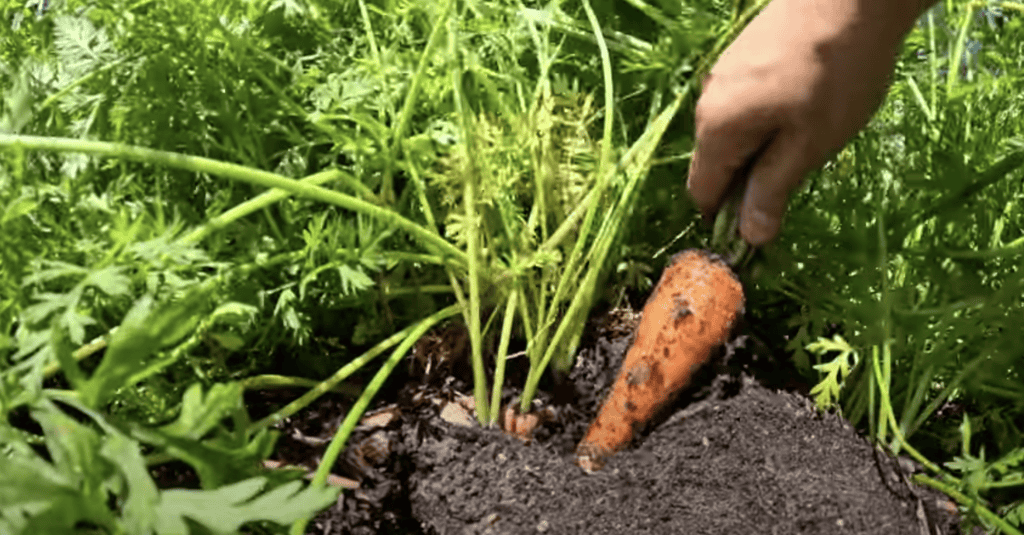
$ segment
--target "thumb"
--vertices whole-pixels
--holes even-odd
[[[740,213],[740,229],[742,237],[751,245],[760,246],[774,239],[779,232],[790,194],[799,185],[803,178],[816,164],[807,156],[813,152],[811,140],[807,137],[789,132],[779,132],[770,145],[768,145],[751,167]]]

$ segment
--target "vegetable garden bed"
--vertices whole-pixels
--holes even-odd
[[[951,533],[959,527],[1020,535],[1024,517],[1024,349],[1019,335],[1024,319],[1024,8],[1018,0],[945,0],[919,20],[900,51],[889,97],[869,125],[792,196],[785,229],[742,277],[747,331],[710,362],[675,403],[663,409],[639,436],[590,475],[578,466],[578,447],[609,390],[635,324],[622,314],[601,329],[583,330],[596,309],[617,309],[647,296],[673,250],[715,249],[683,187],[694,144],[694,107],[703,74],[768,0],[611,1],[203,0],[0,0],[0,285],[0,533],[195,534],[548,532],[553,533]],[[684,324],[694,300],[669,298],[667,314]],[[625,383],[639,385],[654,367],[638,366]],[[678,351],[689,356],[681,371],[707,355]]]
[[[561,396],[575,401],[559,405],[558,396],[541,396],[557,416],[540,427],[529,444],[498,429],[481,429],[457,401],[469,383],[450,375],[437,386],[424,389],[414,377],[394,400],[382,400],[379,409],[395,415],[354,435],[347,459],[362,456],[358,444],[375,443],[369,436],[385,436],[389,446],[360,469],[355,462],[338,472],[340,485],[358,483],[357,489],[345,491],[338,503],[311,522],[306,533],[328,534],[415,533],[551,533],[832,534],[958,534],[954,507],[944,495],[908,482],[915,465],[907,458],[896,459],[873,447],[839,416],[819,412],[807,396],[776,389],[781,378],[768,355],[755,355],[754,345],[739,338],[701,374],[699,385],[688,390],[633,446],[612,456],[602,470],[589,475],[573,463],[573,451],[608,390],[632,337],[607,328],[583,350]],[[327,399],[283,424],[282,460],[315,465],[318,448],[309,446],[309,432],[326,442],[333,433],[323,422],[338,421],[347,409],[339,399]]]

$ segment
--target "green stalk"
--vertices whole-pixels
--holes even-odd
[[[623,161],[628,179],[625,188],[618,196],[618,200],[609,212],[609,216],[604,219],[586,259],[588,263],[588,270],[583,283],[580,287],[577,296],[582,301],[578,317],[565,316],[571,325],[570,338],[564,355],[566,360],[558,362],[567,367],[576,351],[583,329],[586,314],[589,310],[609,256],[615,244],[621,239],[623,226],[635,204],[641,181],[649,171],[658,143],[654,142],[642,146],[638,160],[628,158]],[[660,118],[665,126],[664,118]],[[632,153],[635,158],[637,153]]]
[[[270,172],[208,158],[121,144],[54,137],[27,136],[0,134],[0,149],[19,147],[32,150],[49,150],[61,152],[77,152],[124,159],[219,176],[268,188],[278,188],[311,199],[331,204],[369,216],[404,230],[427,246],[436,249],[444,255],[454,257],[462,263],[466,262],[466,254],[436,234],[395,212],[351,196],[295,180]]]
[[[622,160],[627,176],[627,186],[615,208],[605,221],[606,232],[600,232],[594,246],[595,252],[590,269],[552,338],[544,348],[544,354],[538,366],[532,366],[525,385],[521,402],[522,410],[527,410],[535,394],[540,378],[550,361],[561,340],[578,321],[578,317],[587,310],[584,303],[589,303],[590,295],[584,295],[588,292],[592,292],[615,234],[613,230],[620,227],[631,208],[633,195],[637,192],[642,179],[647,175],[655,151],[667,128],[684,101],[689,91],[682,91],[677,96],[627,152]],[[693,87],[688,83],[686,88]]]
[[[604,82],[604,115],[603,134],[595,184],[587,196],[591,200],[587,203],[587,208],[573,248],[562,268],[562,274],[547,311],[548,322],[554,320],[570,287],[570,281],[579,281],[576,265],[580,263],[584,246],[589,240],[597,208],[601,201],[610,175],[609,164],[611,152],[613,123],[614,119],[614,89],[610,56],[598,20],[588,0],[584,0],[583,5],[598,45],[602,62]]]
[[[453,0],[446,0],[434,25],[425,48],[420,56],[416,71],[413,76],[401,110],[392,133],[391,143],[385,163],[380,196],[384,201],[389,203],[394,200],[393,184],[393,165],[396,160],[420,92],[420,88],[426,75],[426,71],[437,47],[440,43],[442,34],[441,30],[447,25],[451,8],[454,4]]]
[[[391,289],[385,289],[383,293],[383,298],[388,299],[403,295],[432,294],[452,293],[453,291],[450,286],[439,284],[434,285],[426,285],[406,287]]]
[[[900,432],[891,410],[887,412],[883,410],[882,412],[887,418],[889,423],[894,431],[894,439],[897,447],[891,449],[895,453],[901,447],[916,460],[931,471],[941,475],[945,478],[950,479],[954,479],[945,472],[940,467],[929,460],[909,444],[906,441]],[[891,406],[889,397],[888,384],[882,384],[882,371],[877,358],[871,360],[875,379],[874,385],[878,383],[882,406]]]
[[[71,357],[74,361],[79,362],[107,347],[108,339],[115,331],[116,327],[105,335],[97,338],[87,344],[81,346],[71,353]],[[44,368],[44,377],[49,379],[62,370],[62,366],[60,362],[53,361]]]
[[[1005,535],[1024,535],[1024,534],[994,513],[975,499],[967,496],[960,492],[950,484],[946,484],[921,474],[917,474],[911,478],[914,483],[932,488],[944,493],[954,499],[961,505],[968,508],[984,519],[989,521],[1001,530]]]
[[[534,201],[527,222],[527,227],[534,233],[539,226],[539,235],[541,240],[545,240],[548,236],[547,182],[549,178],[546,156],[546,148],[550,146],[551,131],[547,129],[542,131],[538,130],[538,116],[546,113],[551,100],[550,68],[553,60],[548,54],[549,34],[545,32],[542,39],[533,20],[527,19],[527,27],[534,44],[539,68],[538,80],[534,91],[532,104],[528,114],[531,133],[536,133],[538,150],[533,151],[533,178],[535,193]],[[526,10],[525,5],[519,0],[518,4],[521,10]]]
[[[415,253],[403,251],[381,251],[378,255],[383,259],[391,261],[417,263],[439,265],[443,266],[446,265],[451,266],[451,263],[441,256],[421,253]],[[335,252],[346,254],[358,254],[358,252],[351,249],[341,248]]]
[[[372,57],[376,65],[379,69],[383,69],[383,65],[381,59],[379,51],[366,5],[364,0],[359,0],[358,4],[365,34],[366,34]]]
[[[368,362],[399,342],[415,341],[421,334],[414,336],[424,324],[433,325],[437,321],[457,313],[461,307],[457,305],[452,305],[435,313],[420,323],[402,330],[385,339],[363,354],[357,357],[341,368],[330,377],[319,383],[307,393],[273,413],[250,425],[248,432],[253,433],[263,428],[269,427],[295,414],[306,407],[322,395],[331,390]]]
[[[307,388],[319,387],[320,382],[315,380],[301,377],[284,376],[273,374],[265,374],[261,375],[246,377],[238,382],[244,390],[254,390],[273,389],[294,388],[298,387]],[[348,397],[356,398],[361,392],[359,389],[353,386],[345,384],[338,384],[330,390]]]
[[[575,20],[563,13],[555,13],[553,17],[551,12],[532,8],[520,8],[515,13],[529,22],[542,24],[549,28],[556,30],[566,35],[592,43],[596,42],[593,33],[586,30]],[[652,44],[625,33],[612,30],[607,33],[614,40],[609,44],[609,48],[617,52],[634,57],[644,58],[649,57],[654,48]],[[504,8],[509,12],[513,8]]]
[[[532,129],[536,130],[536,138],[537,147],[533,155],[534,202],[527,223],[532,233],[543,243],[547,243],[549,237],[548,216],[548,186],[551,181],[549,146],[551,147],[551,129],[538,130],[539,118],[550,113],[549,107],[552,99],[549,75],[550,60],[538,42],[538,60],[541,66],[540,80],[536,89],[530,123]],[[546,331],[539,326],[545,316],[551,269],[545,266],[537,277],[531,270],[527,270],[527,287],[535,292],[533,302],[526,303],[528,295],[524,294],[522,317],[527,321],[529,314],[526,309],[532,307],[536,313],[538,323],[536,338],[528,334],[527,353],[531,368],[540,361],[539,351],[544,347]],[[543,244],[537,251],[543,251]],[[535,41],[539,41],[539,37],[535,35]],[[530,28],[534,29],[531,21]]]
[[[494,425],[499,417],[501,398],[501,391],[503,383],[509,344],[516,307],[519,293],[518,289],[513,289],[507,299],[502,328],[497,355],[490,409],[489,425]]]
[[[976,369],[985,361],[981,358],[977,358],[961,369],[953,379],[946,384],[941,392],[927,405],[923,411],[920,411],[909,427],[911,433],[916,432],[929,416],[935,412],[943,402],[950,398],[968,376],[974,373]]]
[[[976,8],[973,4],[964,5],[964,11],[954,48],[948,60],[949,61],[946,80],[946,99],[950,98],[954,88],[959,80],[960,61],[964,53],[968,31],[972,16]]]
[[[128,58],[123,58],[106,64],[91,71],[87,74],[79,78],[48,97],[40,104],[39,109],[42,110],[58,102],[80,86],[105,73],[116,67],[120,67],[130,61],[134,61],[141,56],[135,56]]]
[[[544,242],[549,238],[549,227],[548,214],[552,212],[553,208],[549,208],[549,201],[548,197],[552,176],[557,172],[552,169],[550,151],[552,134],[550,129],[539,129],[541,116],[550,121],[552,101],[550,82],[547,78],[549,65],[544,65],[541,73],[544,77],[538,90],[539,94],[531,111],[530,127],[536,132],[537,142],[537,149],[534,153],[533,158],[535,199],[527,223],[530,229],[539,236],[539,241]]]
[[[700,61],[693,77],[687,81],[678,96],[677,100],[688,94],[693,88],[693,80],[701,78],[712,66],[713,62],[729,43],[732,38],[771,0],[757,0],[756,4],[747,8],[742,15],[718,41],[712,51]],[[561,243],[583,216],[593,198],[594,191],[590,190],[579,204],[554,233],[538,247],[538,252],[544,252],[551,251]],[[670,104],[670,108],[678,107],[679,103]],[[630,157],[628,152],[624,159]],[[638,147],[639,141],[633,147]],[[649,128],[645,135],[652,130]]]
[[[1024,480],[1013,480],[1009,481],[1001,481],[986,483],[980,486],[981,489],[991,489],[1010,488],[1020,486],[1024,486]]]
[[[929,9],[927,16],[928,37],[929,47],[929,65],[930,85],[929,89],[930,105],[930,110],[938,111],[937,106],[938,68],[937,49],[935,39],[935,33],[934,10]]]
[[[488,413],[487,382],[482,353],[482,336],[480,322],[480,283],[479,262],[483,255],[479,225],[480,218],[476,208],[477,181],[479,177],[478,168],[473,159],[476,146],[473,119],[469,114],[461,89],[462,85],[462,64],[458,59],[457,36],[453,27],[454,22],[450,20],[449,35],[450,52],[455,61],[452,72],[452,88],[455,107],[461,123],[465,141],[459,145],[464,167],[462,175],[464,181],[463,198],[465,217],[464,227],[467,243],[468,292],[469,296],[468,326],[471,349],[471,360],[474,378],[474,392],[477,419],[481,425],[486,425]]]
[[[538,363],[540,359],[537,355],[535,335],[535,325],[530,315],[530,305],[527,301],[528,295],[523,287],[520,287],[518,291],[522,294],[519,299],[518,305],[519,313],[522,322],[525,338],[527,342],[527,354],[531,367]],[[530,288],[538,288],[534,279],[528,271],[525,287]]]
[[[428,227],[437,234],[438,228],[432,208],[426,194],[426,186],[421,177],[414,159],[410,158],[408,162],[410,177],[416,189],[417,196],[427,222]]]
[[[887,423],[892,419],[895,425],[893,408],[887,394],[891,381],[891,370],[892,366],[891,353],[891,304],[889,282],[889,269],[884,220],[885,214],[879,201],[876,215],[878,219],[879,265],[881,279],[882,337],[881,345],[883,374],[880,379],[880,390],[885,392],[882,403],[880,407],[877,438],[881,442],[886,441],[887,429]],[[878,352],[877,347],[873,354],[873,359],[877,359]],[[897,432],[898,427],[894,425],[893,432]],[[898,449],[893,451],[898,454]],[[887,187],[887,192],[891,190]]]
[[[349,437],[372,400],[393,370],[417,341],[431,328],[440,321],[458,313],[460,308],[458,305],[453,305],[432,314],[417,324],[403,331],[406,335],[401,343],[367,385],[362,394],[349,411],[327,448],[310,484],[312,487],[323,488],[330,472]],[[290,531],[290,535],[303,535],[309,519],[293,522]],[[390,340],[399,335],[394,335]]]
[[[910,88],[915,100],[924,113],[929,126],[934,130],[935,113],[926,101],[923,94],[915,80],[911,76],[907,75],[905,78],[906,83]]]
[[[198,228],[182,238],[183,243],[195,243],[201,241],[214,232],[225,228],[236,221],[254,212],[267,208],[273,204],[292,195],[285,190],[275,188],[265,192],[228,210],[219,215],[209,219],[204,226]],[[355,180],[347,173],[334,169],[330,169],[302,178],[300,182],[318,186],[347,175],[350,179]]]

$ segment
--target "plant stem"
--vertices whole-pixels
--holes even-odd
[[[891,302],[889,276],[889,264],[885,226],[885,215],[882,201],[879,201],[876,216],[878,220],[877,230],[879,250],[879,268],[881,291],[881,335],[882,373],[878,379],[880,389],[883,393],[882,402],[880,407],[877,431],[877,438],[881,443],[886,440],[888,421],[893,420],[893,432],[898,433],[900,428],[895,425],[894,413],[888,393],[891,382]],[[877,360],[879,352],[876,345],[872,358]],[[886,187],[886,194],[892,190]],[[898,447],[893,451],[898,454]]]
[[[972,16],[977,7],[972,4],[964,5],[964,11],[957,38],[953,51],[949,57],[947,66],[946,89],[946,97],[950,98],[954,88],[959,80],[960,72],[960,63],[963,56],[966,43],[968,30],[970,25]]]
[[[508,352],[508,347],[511,336],[512,326],[515,315],[519,292],[518,289],[512,289],[507,300],[499,345],[496,360],[490,410],[489,424],[494,425],[499,417],[501,398],[501,394]]]
[[[271,374],[260,375],[247,377],[239,381],[244,390],[276,389],[285,388],[303,387],[307,388],[318,387],[320,382],[312,379]],[[356,397],[360,394],[361,390],[355,387],[344,384],[336,384],[331,390],[349,397]]]
[[[569,335],[570,328],[577,329],[582,327],[581,318],[591,297],[586,292],[592,292],[611,246],[626,216],[632,209],[635,195],[643,178],[648,174],[655,150],[689,91],[682,91],[635,142],[621,159],[627,178],[624,190],[618,197],[619,201],[605,219],[592,248],[592,256],[590,269],[553,336],[544,348],[540,363],[535,367],[531,361],[531,368],[521,399],[522,411],[528,410],[542,375],[564,336]],[[545,330],[546,325],[539,325],[538,329]],[[544,321],[542,316],[537,322]],[[687,88],[693,85],[688,83]]]
[[[950,475],[943,471],[940,467],[929,460],[914,448],[908,444],[899,429],[892,412],[882,410],[881,414],[888,417],[888,421],[894,431],[894,435],[898,445],[903,448],[916,460],[930,470],[941,475],[947,479],[954,479]],[[875,379],[878,385],[881,399],[882,406],[890,406],[888,387],[888,383],[882,383],[882,372],[878,358],[873,358],[871,361]],[[868,421],[873,421],[870,417]]]
[[[963,506],[969,508],[981,517],[995,525],[1006,535],[1024,535],[1018,530],[983,505],[979,504],[977,500],[964,495],[952,486],[936,480],[922,474],[918,474],[912,477],[912,481],[917,484],[933,488],[942,492],[951,497]]]
[[[372,57],[377,68],[379,69],[383,69],[383,65],[381,59],[379,49],[375,37],[367,8],[364,0],[359,0],[358,4],[365,34],[366,34]]]
[[[407,159],[410,176],[416,190],[417,196],[427,222],[428,227],[437,234],[438,228],[432,208],[426,194],[426,186],[421,177],[414,159]]]
[[[420,92],[420,88],[426,75],[426,71],[437,47],[441,41],[442,31],[447,25],[450,15],[450,10],[454,4],[454,0],[445,0],[445,4],[440,10],[425,47],[420,57],[416,71],[412,78],[401,109],[392,133],[388,156],[385,160],[385,167],[382,181],[380,197],[387,203],[394,202],[393,181],[393,175],[394,163],[398,156],[407,129]]]
[[[399,342],[407,341],[413,333],[417,332],[422,323],[407,328],[392,335],[344,366],[327,379],[319,383],[307,393],[280,409],[249,426],[248,431],[251,434],[263,428],[269,427],[279,422],[303,409],[326,392],[330,391],[349,376],[371,360]],[[439,320],[458,313],[461,307],[457,305],[452,305],[435,313],[423,321],[425,322],[435,317]]]
[[[322,488],[325,484],[329,474],[349,437],[372,400],[390,374],[417,340],[436,324],[442,320],[458,313],[460,308],[458,305],[452,305],[429,316],[418,323],[402,331],[405,335],[401,343],[367,385],[362,394],[347,414],[325,452],[311,482],[311,487]],[[294,522],[290,530],[290,535],[303,535],[308,519]],[[393,335],[389,341],[399,335]]]
[[[195,243],[201,241],[215,231],[225,228],[232,223],[256,211],[264,209],[277,202],[291,196],[291,192],[282,189],[274,188],[238,205],[227,211],[208,220],[205,225],[195,230],[181,239],[185,243]],[[339,170],[331,169],[311,175],[300,180],[300,182],[318,186],[348,174]]]
[[[0,148],[21,147],[32,150],[49,150],[61,152],[78,152],[108,157],[115,157],[152,164],[159,164],[195,172],[206,173],[269,188],[277,188],[312,199],[364,214],[404,230],[427,246],[438,250],[441,254],[455,258],[464,264],[466,260],[466,254],[436,234],[395,212],[351,196],[295,180],[273,173],[249,167],[208,158],[121,144],[54,137],[27,136],[0,134]]]
[[[476,202],[477,184],[480,174],[473,156],[476,152],[476,136],[473,119],[462,92],[462,65],[457,47],[458,40],[454,21],[449,21],[449,49],[455,64],[452,70],[452,85],[455,108],[460,119],[465,142],[459,145],[463,164],[462,180],[463,180],[464,228],[467,244],[467,258],[469,307],[467,320],[471,349],[471,360],[474,378],[474,392],[477,419],[481,425],[486,425],[488,413],[487,382],[482,353],[482,336],[480,322],[480,282],[479,263],[483,255]]]
[[[599,48],[603,68],[604,96],[604,128],[595,183],[587,197],[589,201],[572,250],[562,268],[562,273],[548,309],[547,320],[552,323],[560,310],[566,293],[570,290],[571,282],[580,280],[577,268],[580,263],[585,245],[589,242],[597,208],[601,203],[610,176],[613,172],[610,164],[614,111],[614,89],[610,56],[598,20],[588,0],[584,0],[583,5]],[[551,345],[557,345],[560,340],[551,339]],[[589,309],[589,300],[583,305],[583,309]],[[596,266],[599,270],[604,267],[603,263]],[[563,354],[563,360],[572,356]],[[565,320],[573,321],[567,315]],[[577,287],[577,297],[581,288]]]

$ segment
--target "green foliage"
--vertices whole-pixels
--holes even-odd
[[[15,430],[9,426],[0,427],[0,435],[7,445],[4,452],[4,469],[0,475],[0,525],[5,533],[70,533],[84,524],[111,533],[141,533],[174,534],[187,533],[186,520],[203,526],[215,533],[235,533],[242,524],[265,521],[286,524],[310,514],[335,500],[337,491],[322,489],[301,489],[302,482],[292,481],[267,489],[267,478],[254,477],[201,490],[159,490],[151,478],[142,452],[143,444],[154,445],[153,441],[138,438],[154,431],[136,428],[127,434],[117,425],[67,398],[44,395],[27,406],[33,418],[40,424],[47,457],[43,456],[17,439]],[[240,408],[240,389],[236,386],[220,385],[221,396],[213,392],[200,401],[202,394],[194,387],[186,398],[177,426],[163,429],[164,436],[201,436],[214,429],[224,430],[218,421]],[[229,474],[227,467],[211,463],[208,468],[218,474]],[[85,423],[72,415],[75,409],[89,417]],[[238,451],[239,458],[233,469],[244,463]]]
[[[744,0],[537,2],[353,2],[259,1],[133,2],[114,0],[53,2],[47,10],[0,0],[0,17],[11,30],[0,46],[0,447],[15,468],[0,471],[0,501],[0,530],[29,533],[58,531],[81,520],[107,532],[180,532],[197,524],[217,534],[233,532],[249,522],[299,523],[334,497],[278,475],[265,480],[253,470],[274,445],[266,426],[294,412],[396,345],[332,444],[336,454],[372,397],[420,333],[439,320],[460,312],[471,333],[481,422],[495,419],[510,339],[527,348],[525,408],[547,368],[567,369],[591,307],[600,300],[642,296],[671,249],[707,245],[681,188],[692,143],[693,82],[759,7]],[[963,493],[985,498],[1019,479],[1024,351],[1015,338],[1021,321],[1024,136],[1021,124],[1024,54],[1021,16],[987,22],[975,12],[1010,3],[949,3],[908,37],[889,100],[871,125],[795,197],[785,231],[748,289],[750,303],[779,302],[798,313],[759,327],[789,332],[789,349],[804,372],[821,374],[813,392],[820,407],[840,404],[844,413],[894,449],[947,443],[957,430],[935,416],[944,403],[962,404],[970,413],[978,456],[966,443],[949,464]],[[241,401],[243,379],[272,367],[277,353],[316,363],[301,373],[328,380],[274,415],[250,423]],[[199,473],[202,491],[159,490],[145,466],[180,459]],[[1007,500],[997,508],[1011,523],[1021,516],[1020,505]],[[497,336],[501,324],[499,355],[484,355],[485,338]],[[11,424],[20,410],[43,429]],[[486,321],[493,310],[504,310],[504,321]],[[952,456],[939,445],[927,454]]]
[[[859,361],[856,351],[840,335],[835,335],[831,340],[822,338],[808,345],[806,349],[820,356],[830,352],[838,353],[834,359],[825,363],[815,365],[814,369],[825,374],[821,381],[811,389],[810,394],[815,397],[816,405],[823,410],[833,407],[840,397],[840,392],[847,377]]]
[[[328,489],[301,488],[302,483],[297,481],[278,486],[267,492],[261,493],[267,482],[265,478],[252,478],[217,490],[198,493],[181,490],[168,490],[161,495],[161,508],[158,513],[156,533],[186,533],[186,518],[197,522],[210,529],[213,533],[224,534],[236,533],[243,524],[256,520],[285,525],[305,517],[336,500],[336,491]]]
[[[251,469],[271,451],[270,418],[251,425],[243,413],[239,383],[221,382],[258,369],[263,353],[305,351],[318,342],[331,315],[359,318],[338,334],[346,346],[379,345],[334,373],[345,378],[386,347],[402,342],[347,421],[353,424],[385,377],[428,325],[459,310],[474,328],[475,361],[482,361],[480,314],[517,294],[506,308],[528,343],[533,388],[555,353],[571,356],[599,282],[609,275],[641,182],[680,99],[649,129],[664,102],[645,103],[647,121],[623,121],[623,136],[613,136],[616,79],[591,77],[593,62],[578,59],[600,27],[587,25],[573,51],[559,52],[559,29],[522,18],[525,7],[495,3],[482,13],[454,4],[395,5],[362,9],[264,1],[137,4],[110,0],[60,3],[36,12],[5,4],[16,38],[0,51],[0,78],[5,96],[0,112],[0,190],[3,300],[0,305],[4,414],[53,395],[90,417],[91,448],[133,459],[144,448],[153,463],[179,458],[197,471],[204,488],[202,509],[186,494],[159,490],[137,461],[125,462],[119,490],[127,494],[125,508],[110,511],[87,490],[69,508],[51,507],[37,518],[52,527],[83,520],[107,530],[123,521],[140,530],[182,529],[175,507],[186,507],[191,521],[219,533],[260,518],[244,502],[302,516],[323,505],[322,494],[300,493],[280,483],[261,497]],[[42,438],[5,422],[4,433],[17,445]],[[240,368],[228,369],[222,352],[248,357]],[[285,187],[296,199],[280,190],[255,197],[252,185]],[[425,299],[421,289],[449,285],[448,295]],[[48,395],[41,382],[53,377],[67,390]],[[425,318],[416,329],[397,332],[394,325]],[[608,90],[601,106],[592,98],[602,83]],[[597,118],[605,120],[603,142],[594,133]],[[138,517],[157,500],[167,508]],[[108,467],[93,483],[115,477]],[[634,282],[644,263],[632,261]],[[33,465],[37,472],[70,470]],[[222,509],[219,519],[201,512]],[[621,170],[610,164],[622,154]]]
[[[1021,95],[1024,81],[1017,66],[1022,60],[1020,16],[1007,19],[1000,29],[975,16],[982,5],[949,3],[923,19],[907,40],[888,100],[870,125],[795,197],[782,239],[768,251],[769,267],[758,285],[794,297],[801,307],[791,324],[796,331],[789,349],[804,348],[811,341],[838,331],[861,359],[844,373],[844,359],[822,362],[821,351],[797,354],[798,362],[821,373],[815,393],[829,402],[837,392],[844,414],[896,451],[915,447],[913,454],[950,458],[958,430],[937,415],[944,406],[963,407],[970,415],[975,436],[993,456],[972,456],[968,447],[946,467],[955,470],[963,494],[997,499],[1004,514],[1016,507],[990,485],[998,471],[992,458],[1015,460],[1024,431],[1019,424],[1024,408],[1024,391],[1020,378],[1024,355],[1016,334],[1024,315],[1024,278],[1019,268],[1024,246],[1021,178],[1024,174],[1024,130],[1016,117],[1024,105]],[[974,61],[959,62],[971,39],[982,45]],[[836,374],[846,377],[840,392]]]
[[[977,455],[973,455],[971,445],[972,431],[971,420],[966,414],[959,429],[962,440],[961,453],[945,464],[948,469],[958,474],[958,490],[975,503],[985,503],[983,493],[997,489],[1010,489],[1011,494],[1019,496],[1019,492],[1014,494],[1012,490],[1024,487],[1024,448],[1016,447],[998,459],[987,462],[983,445]],[[1001,512],[1007,522],[1019,528],[1022,524],[1020,514],[1024,506],[1024,500],[1016,499],[1000,507]]]

